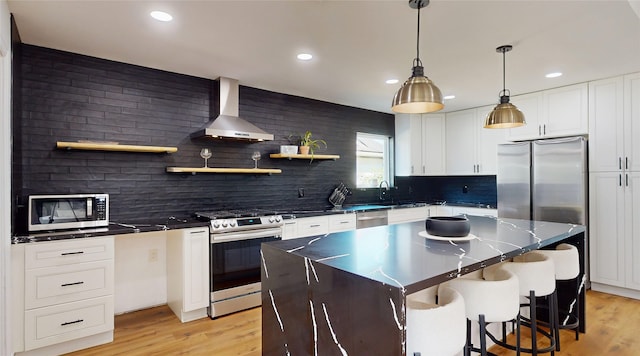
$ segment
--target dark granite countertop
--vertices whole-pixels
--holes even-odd
[[[585,227],[581,225],[548,222],[473,216],[469,216],[471,231],[477,238],[470,241],[440,241],[428,239],[419,235],[424,229],[424,221],[376,227],[326,235],[266,243],[271,247],[304,257],[331,267],[339,269],[373,280],[405,289],[408,294],[427,287],[529,251],[550,245],[585,231]]]
[[[183,229],[187,228],[208,226],[208,222],[189,217],[184,218],[180,217],[171,217],[166,219],[120,223],[112,221],[108,227],[90,229],[42,232],[34,233],[29,235],[12,237],[12,244],[37,242],[96,237],[103,236],[160,231],[175,229]]]

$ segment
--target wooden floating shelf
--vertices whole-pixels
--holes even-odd
[[[134,145],[124,145],[109,143],[85,142],[69,142],[57,141],[57,148],[62,149],[88,150],[107,151],[136,152],[159,153],[172,153],[178,151],[177,147],[148,146]]]
[[[273,169],[251,168],[210,168],[202,167],[198,168],[186,167],[167,167],[166,171],[170,173],[190,173],[194,174],[199,173],[226,173],[249,174],[278,174],[282,172],[281,169]]]
[[[270,154],[270,158],[283,159],[302,159],[325,160],[336,160],[341,157],[338,155],[321,155],[313,154],[315,155],[307,154],[290,154],[276,153],[274,154]]]

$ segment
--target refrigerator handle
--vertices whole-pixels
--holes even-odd
[[[628,162],[628,156],[626,156],[625,159],[625,169],[629,170],[627,169],[629,169]]]
[[[627,172],[625,175],[625,186],[628,187],[629,185],[629,175]]]
[[[543,127],[543,134],[546,135],[546,124],[544,124]]]
[[[622,186],[622,174],[619,174],[619,186]]]
[[[623,158],[619,157],[619,170],[623,169],[622,168],[622,159]]]

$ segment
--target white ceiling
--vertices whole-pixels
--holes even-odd
[[[390,113],[390,102],[396,90],[410,75],[416,48],[417,11],[410,8],[406,0],[370,1],[302,1],[188,1],[95,1],[10,0],[9,7],[15,17],[23,42],[103,58],[212,79],[222,76],[238,79],[241,85]],[[427,76],[432,79],[445,95],[454,94],[456,98],[445,102],[444,112],[497,103],[502,85],[502,57],[494,48],[509,43],[515,48],[506,55],[506,85],[513,95],[640,71],[640,0],[506,0],[496,1],[474,0],[431,0],[431,4],[422,10],[420,54]],[[155,22],[148,14],[154,9],[172,13],[174,20],[168,23]],[[311,62],[300,62],[295,57],[298,52],[309,52],[315,56]],[[560,70],[564,76],[546,80],[544,74]],[[388,78],[398,78],[400,83],[392,85],[384,84]]]

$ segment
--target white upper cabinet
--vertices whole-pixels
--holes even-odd
[[[509,139],[513,141],[524,140],[540,137],[542,132],[542,121],[543,104],[542,106],[543,96],[541,92],[532,93],[511,97],[510,102],[514,105],[524,114],[526,124],[517,128],[508,130]]]
[[[445,136],[445,127],[444,114],[396,114],[395,120],[396,134],[395,139],[396,175],[403,176],[441,175],[445,174],[444,144]]]
[[[497,144],[505,142],[505,131],[498,129],[483,129],[484,123],[487,114],[493,109],[493,105],[479,108],[459,111],[446,114],[446,137],[445,141],[446,165],[447,175],[465,175],[480,174],[487,175],[496,174]]]
[[[617,171],[622,169],[624,154],[624,140],[623,91],[624,81],[622,76],[619,77],[590,82],[589,89],[589,171],[596,172]]]
[[[631,171],[640,171],[640,72],[624,76],[624,121],[625,145],[624,149],[625,155],[625,169]]]
[[[593,172],[620,171],[640,171],[640,109],[640,73],[589,82],[589,170]]]
[[[518,107],[524,114],[527,125],[509,130],[509,139],[513,141],[588,134],[588,89],[587,82],[575,85],[567,86],[521,96],[512,97],[512,103]],[[540,113],[540,100],[542,109]]]

